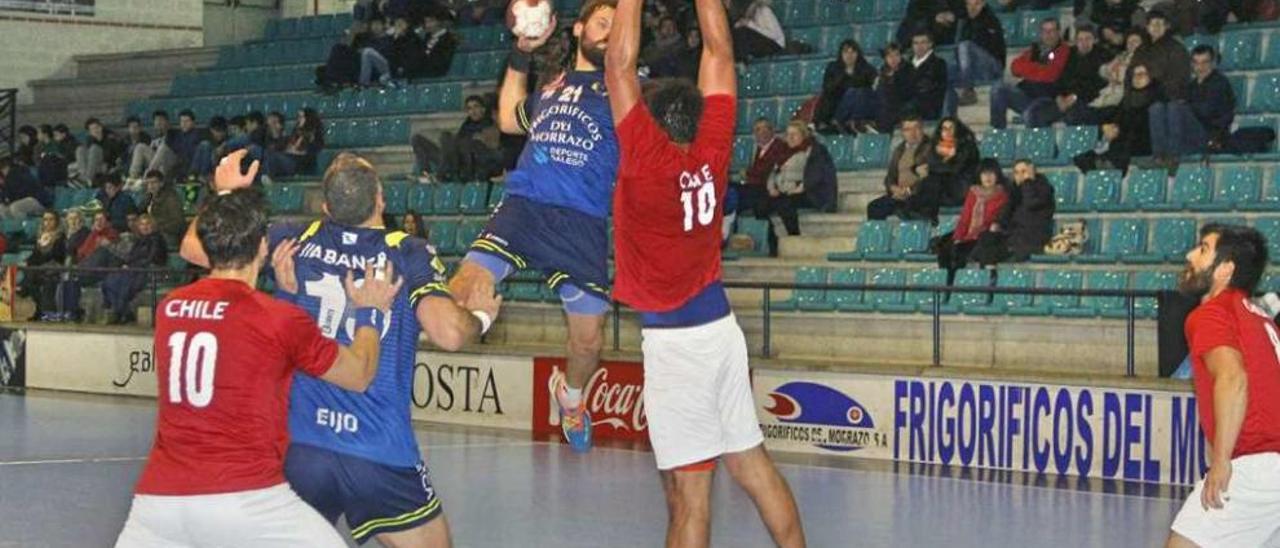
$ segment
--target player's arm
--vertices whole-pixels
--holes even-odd
[[[541,37],[533,38],[519,37],[510,55],[506,72],[499,90],[498,113],[499,128],[504,134],[526,134],[528,125],[524,106],[527,96],[529,74],[534,50],[543,45],[557,29],[556,19],[554,14],[548,29]]]
[[[1221,493],[1225,492],[1229,484],[1231,473],[1231,458],[1242,427],[1247,406],[1247,391],[1248,383],[1242,355],[1238,349],[1228,346],[1219,346],[1204,354],[1204,362],[1213,380],[1215,436],[1211,443],[1211,456],[1202,496],[1202,505],[1207,508],[1223,508]]]
[[[416,308],[416,314],[429,340],[435,345],[445,351],[453,352],[462,349],[467,343],[485,332],[497,317],[502,300],[500,296],[490,295],[477,295],[464,307],[456,303],[451,297],[441,296],[430,296],[421,299]]]
[[[339,346],[337,356],[332,365],[319,378],[347,390],[362,392],[366,390],[376,376],[380,353],[381,326],[393,301],[403,284],[403,280],[394,280],[394,267],[387,261],[385,275],[377,275],[372,267],[367,268],[362,286],[356,288],[350,270],[344,282],[348,297],[356,309],[357,328],[350,346]]]
[[[733,42],[724,6],[721,0],[696,0],[696,11],[703,42],[698,79],[698,86],[704,96],[724,94],[736,96],[736,78],[733,54]]]
[[[214,173],[213,190],[218,193],[229,192],[236,189],[250,187],[260,167],[260,162],[255,160],[248,168],[247,172],[241,172],[240,165],[247,153],[247,149],[240,149],[222,158],[219,163]],[[190,223],[180,245],[179,252],[180,256],[188,262],[204,268],[210,268],[209,260],[198,237],[197,228],[199,214],[197,214]]]
[[[641,42],[642,0],[618,0],[612,25],[608,37],[608,45],[605,61],[605,81],[608,92],[611,109],[615,125],[621,125],[628,114],[640,98],[641,92],[638,76],[638,60]]]

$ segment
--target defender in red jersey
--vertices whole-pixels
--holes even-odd
[[[1179,285],[1182,292],[1201,297],[1201,303],[1188,317],[1184,329],[1189,345],[1198,410],[1211,454],[1207,475],[1196,487],[1173,522],[1167,547],[1213,546],[1280,547],[1280,333],[1273,318],[1250,300],[1268,261],[1267,243],[1257,230],[1246,227],[1212,224],[1203,227],[1199,245],[1187,254],[1187,265]]]
[[[652,446],[669,504],[668,546],[707,546],[710,541],[710,490],[717,457],[723,456],[729,473],[752,497],[776,545],[804,546],[804,537],[793,495],[764,449],[749,380],[746,343],[721,283],[720,232],[735,122],[736,88],[730,33],[721,0],[696,0],[696,10],[704,42],[697,88],[684,80],[654,80],[641,87],[637,74],[642,0],[619,0],[608,42],[605,78],[619,145],[620,166],[614,197],[616,298],[641,312],[645,379],[644,401]]]
[[[306,312],[255,290],[254,284],[266,258],[267,214],[263,197],[255,190],[237,190],[211,199],[197,221],[197,232],[213,266],[208,277],[172,292],[158,305],[155,338],[159,383],[156,439],[136,490],[131,511],[116,547],[203,546],[346,546],[335,530],[287,486],[282,463],[288,442],[287,411],[290,382],[295,369],[353,391],[364,391],[377,372],[381,323],[402,283],[389,281],[395,273],[366,270],[362,286],[356,288],[348,272],[345,291],[358,308],[356,334],[350,347],[342,347],[324,336]],[[281,247],[273,258],[281,268],[291,263],[293,248]]]

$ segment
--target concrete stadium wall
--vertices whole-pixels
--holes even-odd
[[[311,15],[350,12],[356,0],[282,0],[281,5],[281,17],[299,17]]]
[[[30,80],[75,76],[72,57],[76,55],[125,52],[169,48],[203,46],[203,30],[204,12],[202,0],[97,0],[95,16],[55,16],[6,11],[0,11],[0,65],[6,68],[0,72],[0,88],[19,88],[19,104],[30,104],[33,99],[27,84]]]

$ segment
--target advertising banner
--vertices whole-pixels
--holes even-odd
[[[25,345],[26,334],[25,330],[17,329],[0,328],[0,388],[23,388],[25,384],[25,374],[26,358]]]
[[[452,354],[433,352],[418,352],[414,370],[413,387],[413,419],[456,424],[528,430],[532,420],[532,380],[533,358],[469,354]]]
[[[26,347],[32,366],[27,369],[27,387],[109,394],[119,394],[155,397],[158,387],[155,372],[156,368],[151,334],[92,333],[61,331],[29,330],[26,339]]]
[[[1195,398],[1189,393],[949,379],[756,371],[754,387],[761,425],[770,448],[779,450],[1042,473],[1054,473],[1094,478],[1188,485],[1200,479],[1206,467],[1206,443],[1198,422]]]
[[[598,439],[615,439],[635,441],[648,441],[647,424],[643,404],[643,368],[641,364],[633,362],[602,361],[599,368],[588,381],[584,389],[584,397],[593,422],[593,436]],[[558,406],[551,401],[551,388],[565,373],[565,358],[535,358],[533,372],[533,430],[535,435],[559,435],[561,431]]]

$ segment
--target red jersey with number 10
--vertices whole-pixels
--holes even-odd
[[[240,492],[283,484],[283,462],[288,442],[287,414],[290,385],[295,368],[314,376],[323,375],[336,362],[338,344],[322,335],[314,320],[304,310],[261,293],[241,281],[208,278],[173,291],[158,305],[154,342],[159,386],[156,437],[136,492],[151,495],[195,495]]]
[[[730,95],[707,96],[696,136],[686,151],[675,145],[654,119],[644,102],[639,100],[616,129],[620,152],[618,181],[614,196],[615,298],[636,309],[647,312],[666,312],[677,308],[721,277],[722,203],[727,187],[735,120],[736,99]]]
[[[1243,424],[1231,458],[1252,454],[1280,451],[1280,333],[1271,317],[1252,303],[1243,291],[1229,289],[1193,309],[1185,324],[1185,332],[1190,348],[1195,389],[1201,425],[1210,444],[1215,443],[1214,380],[1204,361],[1205,354],[1216,348],[1227,347],[1235,349],[1242,355],[1247,382],[1247,404]]]

